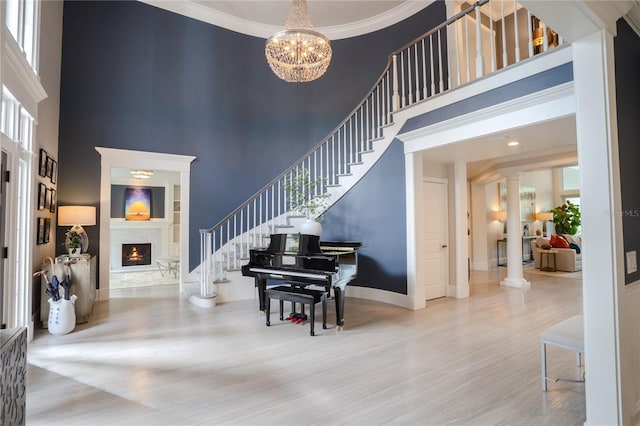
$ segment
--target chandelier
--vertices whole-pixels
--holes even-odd
[[[271,69],[278,77],[288,82],[307,82],[312,81],[322,76],[328,68],[332,54],[331,46],[328,37],[313,30],[313,25],[307,7],[306,0],[293,0],[284,29],[284,30],[274,34],[267,40],[265,48],[265,55]]]

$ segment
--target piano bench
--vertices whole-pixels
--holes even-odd
[[[296,287],[284,286],[277,286],[265,290],[266,314],[266,325],[270,327],[270,303],[271,299],[278,299],[280,310],[280,320],[283,320],[284,301],[309,305],[310,315],[310,335],[314,337],[315,304],[322,302],[323,329],[327,329],[326,322],[326,309],[327,293],[323,291]]]

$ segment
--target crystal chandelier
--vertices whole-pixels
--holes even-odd
[[[284,30],[274,34],[266,41],[265,54],[269,65],[274,73],[280,78],[288,82],[307,82],[312,81],[322,76],[328,68],[332,54],[331,46],[328,37],[313,30],[313,25],[307,7],[306,0],[293,0],[284,29]]]

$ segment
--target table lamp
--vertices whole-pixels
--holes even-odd
[[[492,220],[500,221],[503,225],[502,235],[501,238],[504,238],[507,232],[507,212],[505,211],[490,211],[490,216]]]
[[[58,226],[73,226],[66,234],[65,247],[71,253],[72,246],[71,236],[75,233],[79,236],[80,242],[79,250],[74,253],[76,255],[87,251],[89,244],[89,240],[86,232],[82,226],[87,226],[96,225],[96,207],[92,206],[75,206],[59,206],[58,211]]]
[[[542,233],[543,231],[543,236],[547,236],[547,222],[553,220],[553,213],[551,212],[542,212],[536,214],[536,219],[543,222],[543,226]]]

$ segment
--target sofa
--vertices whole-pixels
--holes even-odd
[[[543,247],[553,246],[557,251],[555,257],[556,269],[560,271],[573,272],[582,271],[582,241],[580,236],[565,234],[548,238],[539,237],[530,241],[531,249],[534,259],[534,268],[541,269],[541,257],[540,252],[544,250]],[[557,238],[561,238],[565,240],[570,248],[563,248],[559,246],[562,244],[552,244],[552,240],[556,240]]]

